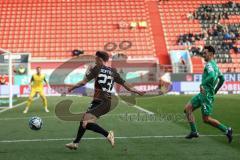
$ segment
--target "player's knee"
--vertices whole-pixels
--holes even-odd
[[[203,116],[202,119],[204,123],[209,123],[210,121],[210,120],[209,116]]]
[[[83,128],[87,128],[86,127],[89,122],[89,114],[85,113],[82,119],[82,124]]]
[[[184,109],[184,113],[188,113],[192,112],[192,106],[188,104],[187,104]]]
[[[86,129],[86,127],[88,123],[88,121],[83,121],[82,126],[82,127]]]

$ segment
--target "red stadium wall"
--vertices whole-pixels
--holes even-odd
[[[149,10],[150,20],[153,36],[156,53],[156,54],[159,59],[160,64],[168,65],[171,64],[167,49],[166,44],[164,37],[164,33],[162,25],[161,18],[159,14],[158,5],[159,2],[157,1],[149,1],[147,3]]]

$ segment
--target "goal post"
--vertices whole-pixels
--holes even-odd
[[[29,61],[30,57],[31,57],[29,53],[14,53],[8,50],[1,48],[0,49],[0,109],[3,108],[12,108],[14,103],[18,103],[19,100],[18,97],[21,96],[21,83],[18,82],[24,77],[28,77],[28,74],[30,70],[30,65]]]
[[[1,68],[4,69],[0,72],[2,77],[1,78],[1,86],[8,84],[8,95],[4,94],[5,93],[0,92],[2,98],[8,98],[8,103],[5,103],[7,102],[3,100],[5,99],[1,99],[0,107],[8,107],[12,108],[13,106],[13,98],[12,83],[13,85],[12,77],[13,79],[12,70],[12,57],[11,59],[12,53],[10,51],[0,48],[0,55],[2,56],[1,59]],[[9,61],[4,61],[4,59],[5,55],[8,60]],[[7,72],[7,77],[3,77],[5,76],[2,74],[6,74]],[[6,79],[4,81],[4,78],[6,78],[8,79],[8,82],[7,81]],[[7,71],[3,71],[7,69]],[[1,87],[1,91],[2,91],[2,87]],[[8,106],[5,105],[8,104]]]

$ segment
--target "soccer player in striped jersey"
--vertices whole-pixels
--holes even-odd
[[[103,136],[110,142],[113,147],[114,145],[114,135],[113,131],[107,131],[100,126],[96,122],[97,118],[101,117],[103,115],[107,114],[111,109],[111,92],[113,88],[115,82],[121,85],[126,89],[131,92],[135,93],[142,96],[145,92],[137,90],[131,86],[120,77],[119,73],[117,73],[116,69],[110,67],[106,65],[106,64],[109,59],[109,54],[103,51],[97,51],[95,59],[96,65],[89,70],[86,74],[85,78],[83,80],[69,88],[69,92],[70,92],[77,88],[84,86],[85,84],[93,79],[95,81],[93,101],[92,101],[90,106],[80,121],[80,124],[77,135],[73,142],[69,143],[65,145],[68,149],[75,150],[77,149],[82,137],[87,129],[88,130],[104,135]]]

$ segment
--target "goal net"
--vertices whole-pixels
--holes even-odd
[[[11,108],[15,105],[22,102],[22,98],[19,98],[21,90],[21,86],[19,82],[17,81],[21,81],[21,77],[28,74],[29,69],[30,65],[29,64],[29,60],[30,54],[26,53],[13,53],[5,49],[0,48],[0,109],[9,107]]]

